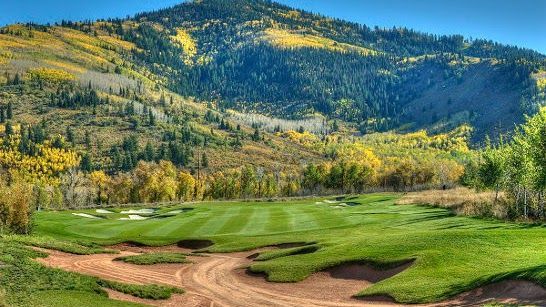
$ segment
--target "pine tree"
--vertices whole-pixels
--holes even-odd
[[[143,154],[143,159],[146,161],[154,161],[155,155],[154,149],[151,143],[149,142],[148,142],[145,147]]]
[[[5,132],[6,136],[9,136],[14,134],[14,129],[11,123],[11,122],[7,121],[9,122],[6,122],[5,127]]]
[[[151,107],[148,111],[148,117],[149,125],[151,126],[155,126],[156,122],[155,117],[151,109]]]
[[[208,168],[209,164],[208,158],[206,154],[207,153],[203,153],[202,155],[202,159],[201,160],[203,161],[201,161],[203,168]]]
[[[85,172],[89,172],[93,171],[93,164],[90,156],[89,153],[85,153],[82,157],[80,164],[80,166],[81,170]]]
[[[260,133],[258,128],[257,127],[254,131],[254,133],[252,137],[252,140],[256,142],[258,142],[259,141],[261,137],[260,138]]]
[[[87,130],[85,131],[84,142],[87,150],[90,150],[91,148],[91,141],[90,132]]]
[[[8,102],[7,107],[6,117],[11,120],[13,117],[13,107],[12,102]]]
[[[74,147],[75,145],[75,136],[73,130],[68,126],[67,125],[66,132],[66,137],[68,142]]]
[[[332,127],[332,131],[337,132],[339,130],[339,126],[337,120],[334,120]]]

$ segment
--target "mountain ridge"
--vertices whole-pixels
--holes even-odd
[[[460,78],[467,68],[482,61],[490,62],[490,71],[505,69],[504,73],[514,77],[498,87],[507,89],[504,93],[512,97],[513,86],[521,85],[517,90],[522,96],[509,100],[509,108],[517,115],[502,122],[501,132],[512,130],[513,122],[521,122],[523,118],[520,114],[537,112],[539,103],[530,103],[536,95],[526,93],[532,91],[531,74],[544,66],[545,57],[539,53],[531,50],[503,45],[484,40],[467,41],[461,35],[437,36],[401,28],[389,29],[371,29],[363,25],[320,16],[270,1],[235,1],[227,5],[221,1],[208,0],[184,3],[171,8],[151,13],[137,15],[134,19],[158,23],[170,28],[182,25],[188,28],[195,29],[212,20],[221,19],[227,26],[216,26],[217,33],[238,31],[243,34],[229,36],[231,43],[237,47],[230,50],[230,42],[214,44],[217,53],[235,53],[232,58],[243,60],[256,58],[265,54],[277,57],[257,67],[249,67],[248,63],[238,66],[225,66],[237,72],[219,76],[214,72],[207,72],[209,77],[225,78],[248,91],[244,93],[227,89],[222,90],[221,85],[213,90],[222,93],[216,97],[206,89],[189,90],[181,88],[177,89],[207,99],[218,98],[228,102],[225,106],[244,109],[258,101],[269,101],[271,106],[258,106],[254,111],[270,112],[281,104],[288,105],[287,113],[305,114],[317,111],[331,117],[361,123],[370,119],[387,122],[386,127],[371,127],[370,131],[396,128],[408,122],[398,122],[395,113],[401,113],[422,92],[412,93],[412,86],[403,86],[392,80],[382,80],[382,73],[386,72],[401,80],[416,81],[406,74],[407,69],[410,74],[423,73],[418,64],[402,66],[401,62],[427,64],[439,58],[434,64],[444,65],[445,80]],[[349,52],[340,55],[327,49],[341,49],[342,43],[380,53],[382,59],[373,59],[368,55],[356,55]],[[355,118],[354,114],[341,115],[332,114],[331,109],[343,113],[338,107],[344,99],[352,100],[351,108],[362,111]],[[333,70],[339,74],[350,74],[359,82],[325,74],[319,81],[298,74],[324,73],[328,70]],[[477,127],[478,139],[492,132],[491,127]],[[259,82],[250,81],[253,77],[244,74],[250,70],[263,75]],[[211,69],[217,70],[231,59],[219,58]],[[267,44],[267,31],[282,32],[277,39],[269,34],[270,44]],[[336,85],[349,83],[349,89],[331,89],[332,83]],[[203,30],[196,29],[193,33],[198,41],[203,39]],[[280,76],[270,70],[273,66],[289,73]],[[303,93],[289,98],[274,92]],[[354,71],[339,64],[348,62],[359,69]],[[260,88],[261,96],[251,92],[252,88]],[[293,64],[284,57],[299,57]],[[270,90],[258,82],[273,84]],[[453,104],[461,105],[469,102],[461,99]],[[223,34],[211,35],[221,42]],[[318,62],[327,64],[317,68],[312,66]],[[468,110],[460,107],[455,114]],[[262,39],[258,44],[254,40],[258,36]],[[417,124],[417,128],[430,127]],[[210,44],[202,42],[206,49]],[[323,40],[330,41],[329,47]],[[433,113],[424,117],[434,117]],[[321,85],[313,88],[314,83]]]

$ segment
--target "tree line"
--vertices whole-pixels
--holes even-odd
[[[536,116],[529,118],[526,123],[518,128],[510,141],[506,142],[502,140],[497,144],[488,143],[477,160],[466,168],[465,183],[480,189],[491,189],[495,191],[495,203],[501,202],[499,195],[502,190],[509,199],[502,204],[509,218],[538,219],[546,219],[545,200],[546,184],[546,111],[544,107]]]

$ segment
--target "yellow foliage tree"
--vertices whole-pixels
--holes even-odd
[[[192,175],[185,171],[181,171],[178,176],[178,198],[184,201],[190,201],[193,199],[195,188],[196,181]]]

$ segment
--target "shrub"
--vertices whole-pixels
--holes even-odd
[[[0,187],[0,230],[10,232],[21,234],[25,234],[29,233],[30,229],[31,205],[33,202],[32,186],[20,180],[17,179],[9,185],[4,185]]]

